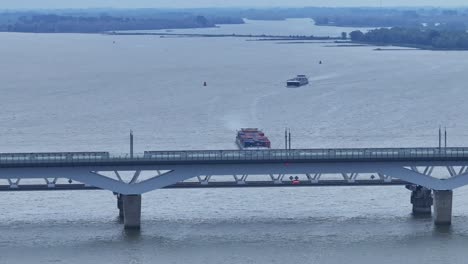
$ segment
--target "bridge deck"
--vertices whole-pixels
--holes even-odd
[[[462,147],[452,148],[375,148],[345,149],[304,149],[282,150],[278,149],[266,150],[214,150],[192,151],[147,151],[143,154],[132,157],[125,155],[111,155],[107,152],[75,152],[53,153],[0,153],[0,167],[46,166],[117,165],[122,164],[126,165],[157,164],[185,164],[208,163],[253,163],[276,162],[315,162],[338,161],[419,161],[450,160],[457,161],[468,161],[468,148]]]
[[[323,180],[319,182],[313,183],[309,181],[300,181],[297,185],[290,181],[286,181],[278,183],[265,181],[248,181],[243,184],[239,184],[235,182],[230,182],[226,181],[220,182],[211,182],[204,184],[197,182],[180,182],[163,188],[165,189],[190,189],[213,188],[251,188],[274,187],[329,187],[333,186],[338,187],[365,186],[387,186],[406,185],[411,183],[400,180],[394,180],[390,182],[384,182],[377,180],[358,180],[351,182],[340,180]],[[83,190],[101,190],[101,188],[90,186],[83,184],[56,184],[52,186],[41,184],[26,184],[13,187],[6,185],[0,185],[0,192],[23,191],[60,191]]]

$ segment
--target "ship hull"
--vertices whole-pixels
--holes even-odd
[[[287,87],[292,88],[296,88],[307,85],[309,83],[287,83]]]
[[[238,138],[236,141],[236,144],[240,150],[266,150],[270,149],[269,147],[259,146],[245,146]]]
[[[293,80],[289,80],[286,85],[291,88],[295,88],[307,85],[310,83],[307,81],[301,81]]]

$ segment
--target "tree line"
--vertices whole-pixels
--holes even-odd
[[[392,11],[384,12],[385,11],[361,12],[348,14],[319,16],[314,17],[317,25],[341,26],[354,27],[394,27],[417,28],[425,28],[452,31],[459,31],[468,29],[468,11],[453,11],[449,12],[449,10],[436,12],[411,10],[411,11],[390,12]]]
[[[468,33],[465,31],[451,31],[428,29],[407,28],[395,27],[393,28],[383,28],[367,31],[369,32],[364,33],[360,31],[354,31],[349,34],[352,41],[374,44],[394,45],[407,46],[411,46],[431,49],[452,50],[468,50]]]
[[[106,15],[92,16],[84,16],[48,14],[32,14],[30,15],[24,15],[5,20],[0,20],[0,31],[5,32],[20,32],[43,33],[96,33],[109,31],[130,30],[150,30],[180,28],[191,28],[212,27],[220,23],[228,24],[235,23],[243,23],[242,19],[237,19],[225,17],[216,17],[210,18],[200,15],[181,14],[172,16],[159,17],[119,17]]]

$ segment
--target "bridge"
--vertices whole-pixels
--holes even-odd
[[[125,228],[140,228],[141,198],[143,193],[164,188],[218,188],[281,187],[358,186],[381,186],[404,185],[411,190],[411,200],[414,214],[431,214],[434,206],[434,221],[437,226],[451,224],[452,212],[452,193],[454,189],[468,184],[468,148],[439,147],[437,148],[387,148],[319,149],[223,150],[184,151],[147,151],[141,154],[112,155],[108,152],[19,153],[0,153],[0,191],[24,191],[89,190],[100,189],[110,191],[117,195],[117,203]]]

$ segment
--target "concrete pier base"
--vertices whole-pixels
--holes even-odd
[[[141,195],[121,195],[122,201],[123,210],[124,224],[124,228],[127,229],[140,229],[141,223]]]
[[[432,192],[431,190],[421,186],[417,186],[412,190],[411,199],[411,204],[413,205],[412,210],[413,215],[418,216],[431,215],[432,212],[431,207],[433,205],[433,201]]]
[[[452,204],[453,192],[450,190],[434,190],[434,223],[437,225],[451,225],[452,215]]]

